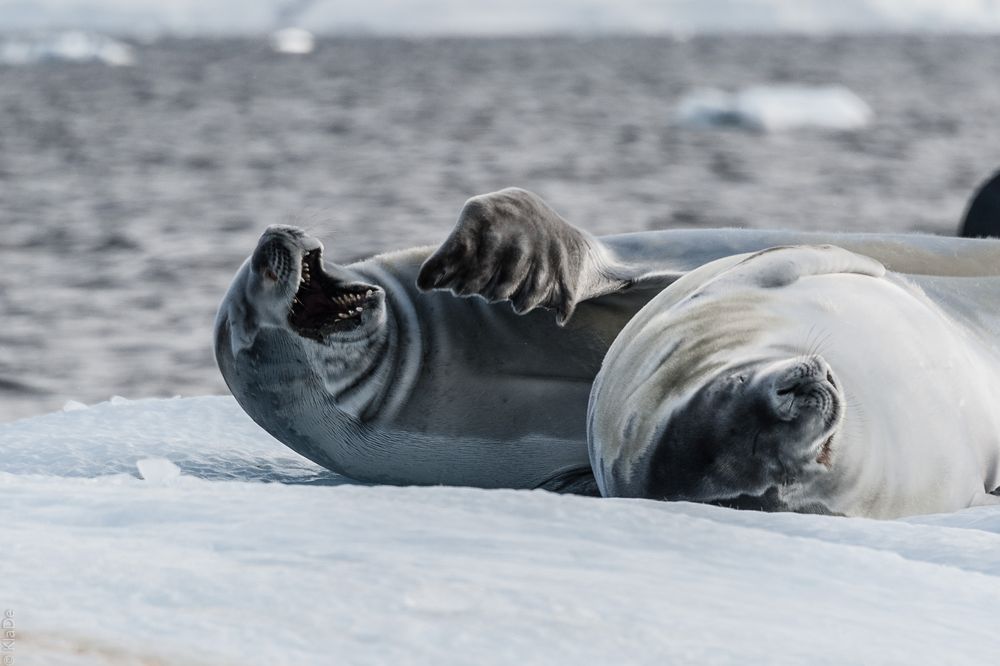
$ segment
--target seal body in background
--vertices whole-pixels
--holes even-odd
[[[619,332],[646,303],[687,271],[718,258],[781,244],[834,242],[869,253],[899,271],[964,271],[971,276],[993,270],[992,257],[977,241],[901,235],[847,235],[765,231],[705,230],[648,232],[596,238],[570,225],[536,195],[518,188],[470,198],[449,237],[440,247],[403,250],[345,266],[326,261],[321,241],[292,226],[271,226],[236,275],[219,308],[215,329],[215,356],[227,384],[243,409],[277,439],[320,465],[360,481],[397,484],[435,484],[544,489],[596,494],[586,435],[588,396],[605,354]],[[969,258],[957,268],[947,259],[962,251]]]
[[[993,177],[982,185],[970,203],[966,212],[959,232],[959,236],[972,238],[983,237],[1000,237],[1000,172],[996,172]]]
[[[890,273],[877,260],[832,246],[794,246],[725,258],[692,271],[659,294],[627,325],[609,351],[593,389],[589,416],[591,456],[601,491],[606,495],[694,501],[748,508],[829,513],[882,518],[949,511],[999,501],[992,493],[1000,484],[1000,276],[947,277]],[[1000,241],[988,244],[1000,273]],[[962,260],[958,255],[945,263],[957,270]]]

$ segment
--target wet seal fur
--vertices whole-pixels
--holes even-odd
[[[921,276],[888,272],[878,260],[833,246],[796,246],[724,258],[689,273],[659,294],[626,326],[609,351],[593,389],[589,414],[591,458],[604,495],[704,502],[744,508],[827,513],[884,518],[952,510],[1000,501],[992,492],[1000,485],[1000,277]],[[989,244],[1000,274],[1000,245]],[[961,255],[948,262],[957,273],[963,271]]]
[[[436,484],[545,489],[596,494],[587,447],[587,407],[591,384],[612,341],[641,307],[683,274],[711,260],[785,243],[835,242],[863,250],[899,270],[952,270],[947,260],[959,251],[982,260],[962,263],[970,275],[993,269],[994,255],[980,252],[982,241],[957,241],[926,236],[818,234],[735,230],[682,230],[594,237],[568,224],[536,194],[514,188],[474,197],[466,203],[450,236],[437,248],[418,248],[386,254],[345,266],[327,262],[321,241],[292,226],[270,226],[237,273],[220,306],[215,325],[215,356],[224,378],[240,405],[256,422],[289,447],[325,467],[361,481],[398,484]]]

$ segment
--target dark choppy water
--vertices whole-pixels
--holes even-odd
[[[262,228],[270,222],[296,220],[325,239],[332,257],[348,259],[391,248],[440,241],[467,196],[515,184],[539,191],[571,220],[597,233],[667,227],[732,225],[867,230],[910,229],[949,233],[956,227],[971,189],[1000,163],[1000,39],[975,37],[729,38],[669,39],[392,40],[344,39],[324,41],[306,58],[272,55],[262,41],[167,41],[139,48],[136,68],[62,63],[0,69],[0,421],[54,409],[65,401],[225,392],[211,355],[210,330],[216,304]],[[869,102],[878,116],[874,127],[857,133],[757,135],[731,131],[689,131],[668,126],[670,108],[684,90],[699,85],[733,86],[766,82],[844,83]]]

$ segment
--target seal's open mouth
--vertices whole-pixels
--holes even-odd
[[[831,371],[827,369],[825,375],[825,380],[828,387],[828,401],[825,408],[824,426],[830,433],[823,441],[820,447],[819,453],[816,458],[816,462],[828,468],[832,468],[833,460],[833,446],[836,433],[843,414],[843,400],[840,389]]]
[[[360,327],[364,320],[366,308],[372,308],[376,305],[375,296],[380,289],[376,286],[359,283],[350,283],[334,279],[323,270],[321,259],[321,250],[316,249],[303,254],[299,285],[292,301],[287,321],[299,335],[320,341],[330,333],[351,331]]]
[[[823,465],[828,468],[832,468],[833,448],[833,443],[835,432],[826,438],[820,447],[820,451],[816,459],[816,462]]]
[[[844,411],[842,392],[831,370],[824,360],[814,358],[793,367],[789,379],[784,381],[774,392],[780,403],[779,416],[792,422],[803,420],[802,428],[807,428],[802,435],[807,442],[821,441],[814,461],[830,469],[833,463],[834,439]]]

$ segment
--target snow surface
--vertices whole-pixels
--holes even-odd
[[[873,112],[867,103],[844,86],[825,86],[763,85],[748,87],[733,93],[713,88],[696,89],[681,98],[674,111],[674,120],[679,125],[698,128],[715,127],[737,127],[750,130],[771,132],[809,128],[843,131],[862,129],[873,121]]]
[[[230,398],[200,398],[107,403],[0,425],[0,502],[4,508],[0,608],[14,610],[16,664],[311,664],[804,663],[990,663],[1000,651],[1000,508],[984,508],[891,522],[735,511],[689,504],[571,497],[539,492],[331,485],[343,480],[297,458],[253,425]]]
[[[488,3],[472,3],[461,0],[370,0],[360,3],[355,0],[109,0],[16,0],[0,3],[0,26],[8,30],[74,27],[142,34],[169,32],[222,34],[259,33],[294,25],[316,32],[367,32],[405,34],[451,34],[546,33],[556,31],[587,33],[627,32],[683,34],[710,31],[837,33],[855,31],[997,32],[1000,28],[1000,4],[992,0],[797,0],[580,0],[493,0]]]

